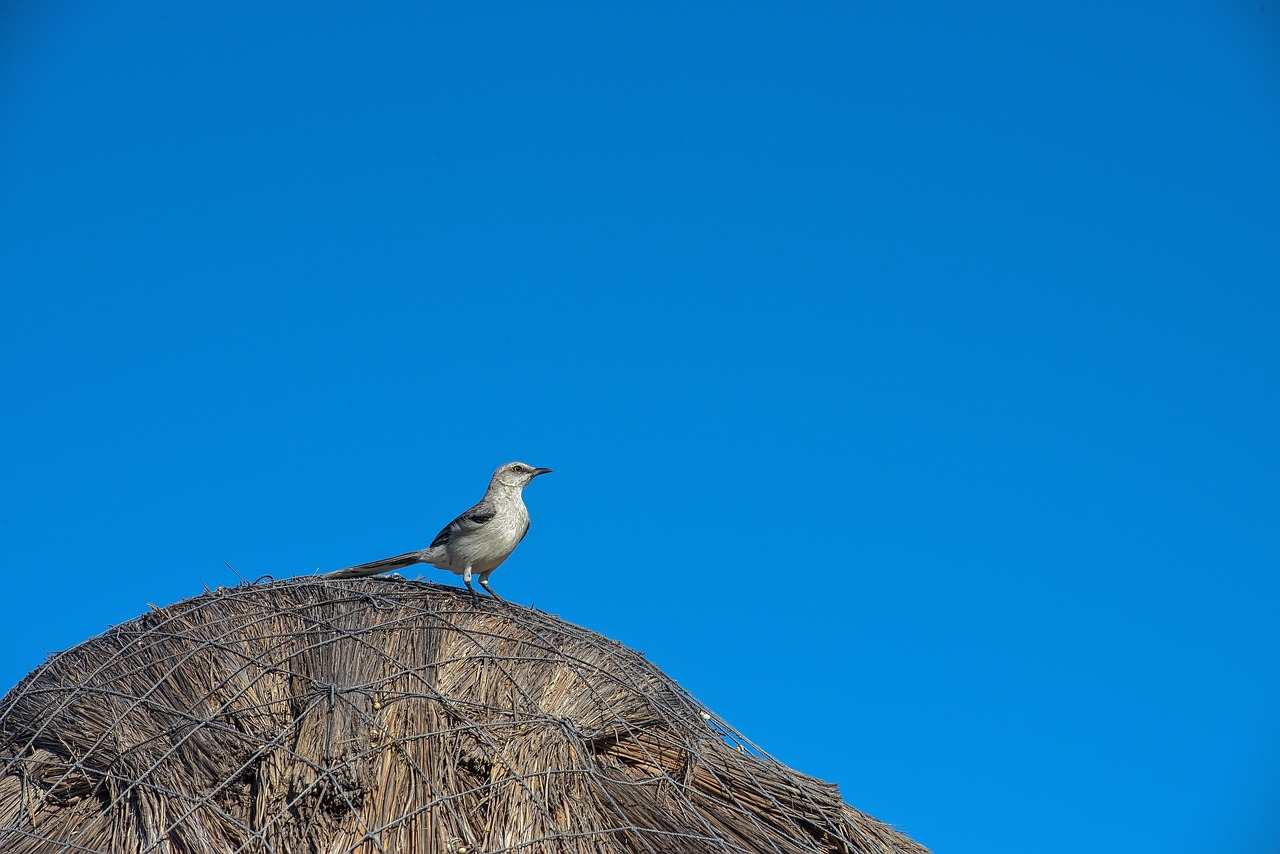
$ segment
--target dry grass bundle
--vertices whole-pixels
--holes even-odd
[[[15,687],[0,704],[0,850],[14,854],[69,852],[208,854],[231,852],[738,852],[925,852],[906,837],[842,803],[834,786],[803,776],[760,754],[636,652],[549,615],[438,585],[373,579],[342,581],[307,578],[213,592],[145,615],[52,658]]]

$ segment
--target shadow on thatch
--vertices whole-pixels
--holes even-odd
[[[0,850],[7,852],[369,852],[925,852],[901,834],[842,803],[834,786],[794,772],[756,750],[633,650],[549,615],[438,585],[379,579],[340,581],[306,578],[221,590],[146,614],[48,660],[0,702]]]

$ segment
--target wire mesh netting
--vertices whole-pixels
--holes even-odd
[[[218,590],[142,616],[47,660],[0,701],[0,851],[207,854],[231,852],[448,852],[456,854],[511,852],[926,852],[910,839],[843,803],[834,786],[792,771],[759,751],[635,651],[547,614],[435,584],[379,579],[349,581],[305,578]]]

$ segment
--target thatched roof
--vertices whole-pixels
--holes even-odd
[[[639,654],[608,639],[540,612],[438,585],[379,579],[344,581],[305,578],[215,591],[142,616],[49,659],[0,701],[0,850],[7,852],[171,852],[185,854],[244,852],[765,852],[926,852],[921,846],[842,802],[835,787],[790,770],[756,750]]]

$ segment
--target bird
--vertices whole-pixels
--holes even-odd
[[[488,578],[512,553],[526,535],[530,524],[529,514],[522,498],[522,491],[535,477],[552,472],[550,468],[536,468],[521,462],[508,462],[495,471],[481,500],[449,523],[425,549],[330,572],[323,577],[338,579],[371,576],[421,563],[461,575],[467,588],[478,596],[471,583],[474,574],[480,584],[494,599],[503,600],[488,583]]]

